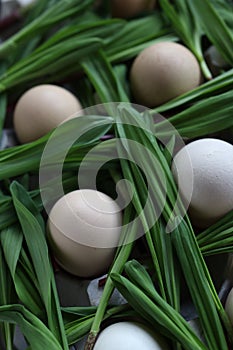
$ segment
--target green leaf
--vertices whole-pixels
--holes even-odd
[[[12,281],[4,256],[1,246],[0,247],[0,267],[1,265],[0,272],[0,307],[6,305],[10,303],[14,303],[15,301],[14,287]],[[13,350],[13,348],[14,326],[13,326],[6,323],[1,324],[0,322],[0,337],[2,334],[6,348],[10,350]]]
[[[191,138],[199,137],[203,136],[219,131],[229,128],[233,126],[233,120],[232,116],[233,110],[232,100],[233,96],[233,89],[226,92],[200,101],[190,107],[179,113],[169,118],[168,119],[180,134],[181,136]],[[167,134],[167,129],[166,122],[162,122],[156,125],[156,129],[157,135],[162,136]]]
[[[10,305],[8,306],[0,306],[0,320],[6,322],[17,324],[19,325],[22,332],[33,350],[49,349],[50,350],[63,350],[63,349],[55,337],[47,327],[36,317],[25,308],[20,305]]]
[[[4,93],[0,93],[0,139],[2,135],[2,131],[5,119],[6,114],[7,102],[7,95]]]
[[[184,44],[194,53],[199,62],[205,77],[209,80],[212,76],[204,59],[202,49],[201,41],[203,32],[202,27],[196,12],[193,9],[189,0],[178,0],[175,2],[168,0],[159,0],[159,3],[165,15],[171,24],[175,32],[179,37]],[[200,10],[203,11],[203,9]]]
[[[100,98],[102,103],[123,101],[128,102],[128,98],[124,90],[123,86],[114,71],[109,61],[103,51],[99,51],[98,55],[89,58],[85,58],[82,63],[82,66],[89,79],[94,86]]]
[[[184,94],[183,94],[176,98],[171,100],[151,111],[152,114],[154,112],[161,113],[177,107],[181,107],[185,108],[188,104],[192,104],[207,98],[215,96],[228,91],[233,88],[233,69],[231,69],[223,73],[209,81],[202,84],[196,88]]]
[[[96,306],[67,306],[65,307],[61,307],[62,312],[65,318],[73,317],[77,318],[81,317],[80,318],[94,314],[97,308]]]
[[[28,194],[21,185],[15,181],[11,184],[10,189],[14,205],[28,248],[38,282],[40,294],[44,303],[46,309],[49,327],[53,333],[63,345],[64,349],[68,349],[67,338],[66,340],[63,321],[61,316],[61,312],[54,280],[51,264],[49,257],[47,243],[45,237],[45,233],[42,228],[40,223],[24,204],[25,202],[31,209],[30,200]]]
[[[81,339],[86,335],[87,335],[90,330],[94,319],[94,315],[90,315],[92,316],[87,316],[83,317],[77,321],[73,321],[69,323],[67,323],[65,327],[66,331],[66,333],[69,345],[71,345],[75,343]]]
[[[145,294],[142,290],[124,277],[117,274],[111,274],[111,277],[120,293],[126,298],[128,302],[140,315],[145,321],[150,323],[154,329],[155,325],[157,329],[166,336],[181,343],[184,349],[189,350],[201,350],[207,349],[204,344],[200,341],[189,326],[187,322],[182,318],[180,314],[162,299],[156,291],[154,293],[154,298],[157,302],[152,301],[150,297]]]
[[[28,201],[28,197],[22,186],[15,182],[13,182],[10,188],[14,205],[27,245],[29,249],[40,287],[41,293],[42,298],[47,309],[49,306],[51,294],[51,272],[49,268],[50,264],[48,252],[48,248],[46,242],[44,234],[45,234],[36,218],[34,216],[24,204],[24,201]]]
[[[197,241],[202,253],[206,256],[216,254],[223,252],[232,252],[233,242],[233,211],[232,210],[214,224],[202,232],[197,235]]]
[[[162,278],[167,302],[178,311],[180,310],[180,271],[178,267],[176,255],[175,255],[171,240],[171,236],[166,233],[165,225],[163,221],[159,220],[152,231],[152,235],[153,243],[157,252],[158,260],[160,265],[160,269]]]
[[[176,249],[179,261],[185,277],[186,282],[190,292],[192,299],[197,310],[204,334],[209,348],[213,349],[228,349],[224,332],[219,313],[223,314],[223,307],[220,302],[209,273],[202,256],[194,235],[189,229],[187,225],[183,220],[180,224],[172,233],[172,240]]]
[[[90,149],[97,144],[101,143],[100,138],[109,130],[112,125],[112,119],[106,117],[91,115],[86,115],[88,116],[76,118],[69,122],[63,124],[53,131],[41,138],[28,144],[16,146],[2,151],[0,153],[0,179],[5,179],[17,176],[32,171],[37,172],[39,169],[42,154],[46,145],[48,145],[48,141],[54,141],[56,137],[56,143],[59,147],[53,147],[53,156],[60,161],[61,151],[63,152],[68,142],[71,147],[70,152],[70,159],[75,162],[73,169],[77,169],[83,158]],[[103,164],[105,158],[109,158],[105,154],[114,150],[115,145],[113,145],[109,141],[100,153],[99,157],[103,156]],[[69,160],[68,158],[64,165],[64,170],[66,170],[69,165]],[[76,140],[75,145],[70,145],[70,139]],[[79,134],[83,137],[78,138],[76,131],[79,130]]]
[[[215,6],[215,1],[205,0],[190,1],[190,5],[193,9],[200,21],[202,27],[206,35],[210,40],[216,47],[221,54],[229,64],[233,65],[233,55],[232,51],[233,43],[233,33],[232,28],[229,28],[227,24],[219,14],[218,11],[218,7]],[[229,4],[229,12],[232,12],[233,8]]]
[[[0,238],[5,257],[6,257],[9,270],[10,270],[12,276],[16,275],[15,274],[16,269],[21,251],[23,239],[23,236],[21,231],[18,226],[19,225],[13,225],[15,226],[10,226],[1,232]]]
[[[154,11],[152,15],[145,16],[140,18],[132,19],[126,23],[124,27],[113,35],[105,46],[105,52],[111,62],[123,62],[130,59],[134,57],[141,51],[146,47],[153,44],[158,41],[167,40],[174,41],[178,38],[172,33],[168,24],[163,19],[159,11]]]
[[[135,224],[130,226],[129,224],[132,219],[132,216],[134,216],[134,212],[132,206],[128,206],[124,212],[123,223],[121,235],[119,242],[123,243],[117,248],[114,260],[109,270],[108,275],[103,291],[100,301],[95,314],[91,323],[91,327],[87,342],[88,343],[92,344],[94,339],[96,338],[99,332],[101,323],[104,319],[106,315],[106,311],[108,304],[110,298],[114,289],[114,286],[111,278],[110,277],[110,273],[114,272],[121,273],[123,270],[125,264],[129,257],[131,252],[134,245],[134,240],[136,236],[137,232],[137,228]],[[89,320],[83,319],[84,323],[81,323],[81,331],[83,328],[89,327]],[[80,330],[80,325],[78,325],[78,330]]]
[[[125,271],[129,278],[131,282],[139,288],[146,293],[150,294],[148,295],[153,295],[155,292],[155,288],[150,276],[143,265],[141,265],[136,259],[130,261],[125,264]]]
[[[54,5],[48,8],[44,11],[36,18],[22,29],[12,36],[0,46],[0,57],[6,57],[9,53],[18,48],[18,45],[22,45],[22,43],[36,35],[46,31],[54,25],[59,22],[68,18],[75,15],[80,14],[94,1],[92,0],[86,0],[82,1],[78,0],[68,0],[64,1],[60,0],[56,2],[55,1]]]

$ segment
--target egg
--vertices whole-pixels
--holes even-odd
[[[137,56],[132,65],[130,72],[130,84],[132,92],[136,102],[147,107],[154,107],[162,104],[186,92],[195,88],[201,83],[202,79],[201,69],[197,60],[193,53],[183,45],[173,42],[158,42],[146,48]]]
[[[201,228],[207,227],[214,223],[223,216],[233,209],[233,146],[227,142],[218,139],[206,138],[191,142],[179,151],[174,158],[172,168],[175,180],[179,185],[180,192],[185,202],[191,196],[191,201],[188,209],[190,218],[194,225]],[[188,153],[193,172],[193,188],[187,185],[188,179],[187,177],[188,159],[186,151]]]
[[[112,0],[111,3],[111,9],[112,15],[113,17],[126,18],[132,17],[137,15],[145,11],[152,10],[157,2],[154,0]]]
[[[230,66],[225,60],[222,56],[221,54],[214,45],[212,45],[205,51],[204,55],[206,62],[209,68],[213,74],[214,76],[222,74],[222,71],[227,69],[231,67]]]
[[[104,329],[100,334],[94,346],[93,350],[169,350],[168,346],[163,338],[159,335],[153,332],[148,328],[142,324],[135,322],[126,321],[122,321],[111,325]]]
[[[214,45],[211,45],[205,53],[205,55],[209,57],[212,64],[217,67],[222,68],[228,68],[229,66],[229,65],[225,60],[217,49]]]
[[[43,136],[63,122],[68,118],[76,115],[81,112],[82,107],[78,99],[70,92],[66,89],[57,85],[47,84],[38,85],[26,91],[19,99],[16,105],[13,116],[14,129],[18,139],[22,143],[27,143],[35,140]]]
[[[64,269],[72,274],[82,277],[89,277],[98,276],[106,272],[113,260],[116,248],[119,242],[122,224],[122,213],[120,208],[114,200],[105,194],[99,191],[90,189],[81,189],[69,193],[60,198],[55,204],[50,211],[47,224],[48,234],[48,239],[53,253],[56,260]]]
[[[227,313],[232,324],[233,326],[233,288],[232,288],[229,293],[226,300],[225,304],[225,308],[226,312]]]

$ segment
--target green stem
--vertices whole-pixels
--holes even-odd
[[[59,327],[58,333],[60,340],[62,344],[62,349],[65,350],[69,350],[68,341],[66,335],[64,324],[61,311],[59,299],[56,284],[53,272],[51,275],[51,284],[52,296],[51,301],[54,302],[55,306],[56,307],[52,308],[56,310],[56,321]]]
[[[109,300],[114,289],[114,285],[110,277],[110,273],[121,273],[124,267],[125,262],[127,261],[130,255],[134,243],[132,240],[135,236],[137,229],[134,225],[130,226],[130,233],[126,228],[126,232],[123,228],[122,236],[128,238],[128,234],[131,242],[127,244],[123,245],[119,248],[118,253],[112,266],[110,269],[102,295],[96,312],[90,332],[85,346],[85,350],[92,350],[97,336],[99,332],[101,323],[103,321],[104,317],[108,304]],[[131,213],[128,213],[129,210],[126,209],[126,227],[127,225],[128,218],[131,218]]]
[[[213,77],[211,72],[204,58],[201,45],[200,39],[200,35],[197,33],[194,34],[193,42],[194,44],[193,51],[199,63],[203,74],[207,81],[212,80]]]
[[[213,78],[211,73],[206,62],[203,57],[199,59],[200,66],[204,76],[207,80],[211,80]]]
[[[159,264],[158,258],[153,242],[150,231],[146,233],[146,238],[147,242],[150,252],[154,266],[156,273],[157,278],[160,291],[162,296],[165,300],[167,299],[166,294],[166,292],[164,286],[163,279],[161,271]]]

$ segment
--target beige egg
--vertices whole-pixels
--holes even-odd
[[[227,142],[217,139],[206,138],[191,142],[178,152],[174,158],[172,168],[175,180],[179,185],[180,193],[182,194],[184,201],[191,197],[189,208],[189,215],[194,225],[198,227],[204,228],[209,226],[214,223],[231,210],[233,210],[233,146]],[[187,175],[187,169],[190,163],[193,170],[193,188],[187,185],[190,180]],[[189,155],[189,160],[187,154]]]
[[[132,17],[137,15],[145,11],[152,10],[156,4],[156,0],[112,0],[111,3],[111,9],[112,15],[113,17],[126,18]]]
[[[172,42],[159,42],[148,47],[139,54],[134,61],[130,73],[130,86],[136,103],[138,103],[148,107],[154,107],[163,104],[163,103],[197,87],[202,82],[202,76],[199,64],[193,53],[184,46],[180,44]]]
[[[100,275],[106,272],[113,260],[116,248],[119,242],[122,223],[122,216],[121,209],[113,199],[101,192],[89,189],[83,189],[68,193],[57,201],[50,212],[47,225],[49,242],[54,255],[57,261],[64,269],[73,274],[82,277],[91,277]]]
[[[227,313],[232,324],[233,326],[233,289],[232,287],[227,297],[225,305],[225,309]]]
[[[42,85],[39,85],[32,88],[27,91],[21,96],[16,105],[13,118],[14,128],[18,139],[21,143],[25,143],[33,141],[43,136],[63,122],[68,118],[76,114],[81,111],[82,107],[77,98],[70,92],[64,88],[50,84],[46,84]]]

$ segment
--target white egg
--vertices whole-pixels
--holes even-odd
[[[175,180],[179,185],[180,191],[185,202],[191,196],[191,200],[189,208],[189,215],[194,225],[204,228],[209,226],[233,209],[233,146],[227,142],[217,139],[206,138],[191,142],[178,152],[174,159],[172,168]],[[193,189],[186,185],[190,179],[187,176],[188,160],[186,151],[188,152],[193,170]]]
[[[123,321],[111,325],[104,329],[100,334],[96,342],[93,350],[169,350],[168,346],[163,338],[159,335],[153,332],[143,325],[135,322]]]
[[[121,209],[113,199],[101,192],[89,189],[83,189],[70,192],[58,200],[53,207],[49,215],[47,227],[48,227],[48,236],[51,247],[57,262],[66,270],[75,275],[82,277],[88,277],[100,275],[106,272],[112,262],[120,237],[122,222],[122,216]]]
[[[233,288],[232,288],[229,293],[227,297],[225,305],[225,309],[229,317],[232,324],[233,326]]]
[[[18,139],[21,143],[25,143],[33,141],[43,136],[72,116],[77,116],[82,109],[82,107],[79,101],[71,92],[64,88],[56,85],[48,84],[44,84],[42,85],[38,85],[28,90],[21,96],[16,105],[13,118],[14,128]]]

